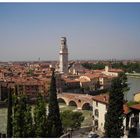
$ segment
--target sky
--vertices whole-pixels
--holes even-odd
[[[140,3],[0,3],[0,61],[23,61],[36,60],[40,57],[41,60],[59,60],[60,42],[60,38],[64,36],[67,38],[67,42],[69,53],[69,59],[83,60],[100,59],[139,59],[140,57]]]

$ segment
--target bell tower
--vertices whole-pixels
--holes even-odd
[[[60,73],[67,74],[68,72],[68,53],[67,42],[66,37],[61,37],[61,43],[59,55],[60,59],[59,68]]]

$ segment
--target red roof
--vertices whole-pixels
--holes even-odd
[[[130,106],[131,110],[132,109],[140,110],[140,104],[138,104]]]
[[[123,70],[121,69],[109,69],[109,72],[123,72]]]
[[[93,96],[93,98],[92,99],[99,102],[106,104],[108,104],[109,99],[109,95],[108,94],[105,94],[101,95]]]
[[[108,94],[105,94],[101,95],[93,96],[93,98],[92,99],[99,102],[104,104],[108,104],[109,102],[109,95]],[[130,111],[128,106],[126,105],[128,104],[124,104],[123,106],[124,114],[128,114],[129,112]],[[140,104],[139,103],[139,105],[140,105]]]

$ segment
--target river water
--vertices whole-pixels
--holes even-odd
[[[140,78],[128,77],[128,84],[130,88],[130,90],[126,93],[125,98],[126,99],[129,101],[133,101],[134,92],[135,93],[140,92]]]

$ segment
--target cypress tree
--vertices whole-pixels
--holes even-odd
[[[60,137],[63,133],[62,125],[60,117],[60,114],[59,107],[57,99],[56,86],[56,81],[54,71],[53,69],[52,75],[50,89],[49,98],[48,115],[47,121],[48,133],[48,137],[55,138]]]
[[[124,90],[122,81],[121,77],[119,77],[114,79],[113,78],[112,83],[109,95],[109,104],[107,113],[105,117],[105,136],[109,138],[119,138],[123,136],[124,135],[123,124],[123,110],[124,96],[123,92]]]
[[[26,137],[30,137],[31,133],[31,130],[29,129],[32,129],[32,122],[31,111],[30,113],[31,109],[29,108],[28,108],[26,100],[27,100],[25,96],[23,95],[22,95],[18,97],[16,96],[15,95],[14,110],[13,125],[14,133],[14,137],[22,138]]]
[[[31,110],[31,106],[27,105],[26,106],[25,118],[24,129],[24,137],[29,138],[33,137],[34,136],[33,127],[33,123]]]
[[[12,127],[13,129],[12,120],[12,90],[10,87],[8,90],[8,107],[7,120],[7,136],[8,138],[12,138],[13,131]]]
[[[22,110],[20,109],[22,108],[21,105],[19,97],[15,96],[14,111],[13,125],[13,129],[14,133],[13,136],[18,138],[22,138],[23,137],[22,133],[23,131],[24,119],[24,115]]]
[[[34,133],[34,137],[46,137],[46,132],[47,134],[46,130],[47,132],[46,123],[47,119],[46,114],[46,105],[45,100],[41,94],[38,95],[38,96],[36,105],[34,111],[34,130],[35,128]]]

